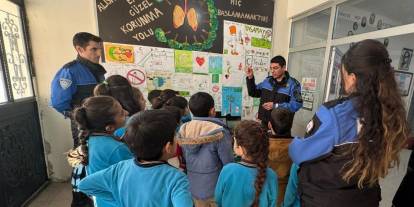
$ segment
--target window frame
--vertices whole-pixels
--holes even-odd
[[[30,37],[28,31],[27,16],[26,14],[24,0],[9,0],[9,2],[15,4],[19,9],[20,18],[21,20],[22,30],[24,46],[23,50],[26,54],[27,67],[29,77],[28,77],[30,84],[29,86],[32,91],[32,96],[18,99],[15,99],[13,96],[12,86],[9,74],[9,70],[6,57],[5,56],[5,47],[3,37],[4,36],[0,35],[0,68],[2,69],[0,72],[3,76],[5,87],[6,95],[8,101],[0,103],[0,107],[4,107],[5,105],[9,105],[14,103],[25,102],[31,102],[36,100],[36,96],[37,92],[34,86],[34,81],[35,73],[32,53],[31,50],[31,44]],[[0,28],[0,33],[1,35],[1,26]]]
[[[402,35],[413,34],[414,32],[414,23],[407,24],[384,29],[340,38],[334,39],[333,36],[336,19],[338,11],[338,6],[343,3],[344,3],[350,0],[339,0],[320,6],[317,8],[303,14],[298,15],[290,19],[290,30],[293,29],[292,25],[294,22],[330,8],[331,12],[326,43],[318,43],[305,45],[297,47],[290,47],[291,37],[292,31],[290,31],[289,38],[289,43],[288,58],[290,55],[290,53],[298,52],[315,49],[326,48],[325,53],[324,62],[322,70],[321,85],[322,85],[321,90],[319,94],[320,98],[324,102],[328,101],[329,97],[329,88],[331,87],[330,78],[332,75],[332,70],[330,61],[333,47],[360,41],[367,39],[376,39],[393,37]],[[407,115],[410,108],[413,103],[410,102],[414,93],[413,89],[410,90],[408,98],[409,101],[406,106],[407,108]],[[414,83],[411,83],[411,88],[413,87]]]

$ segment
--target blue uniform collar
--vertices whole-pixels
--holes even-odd
[[[90,73],[91,72],[95,78],[97,82],[101,82],[104,80],[104,76],[106,73],[106,71],[102,65],[95,63],[92,62],[88,60],[83,58],[78,55],[76,61],[77,61],[89,69]]]
[[[169,165],[168,162],[160,160],[159,161],[155,161],[144,163],[139,162],[137,159],[134,159],[134,162],[137,166],[145,168],[148,168],[161,165],[165,164]]]

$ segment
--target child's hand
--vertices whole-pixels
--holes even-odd
[[[262,105],[264,109],[268,110],[272,110],[273,108],[273,102],[267,102]]]

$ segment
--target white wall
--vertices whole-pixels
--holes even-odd
[[[75,33],[81,31],[91,32],[96,34],[96,21],[94,12],[94,1],[90,0],[27,0],[25,1],[34,61],[36,76],[38,101],[43,135],[45,145],[46,157],[48,163],[49,175],[51,179],[56,181],[67,180],[70,176],[71,170],[65,158],[65,153],[72,147],[73,143],[70,131],[70,125],[69,121],[64,119],[63,116],[48,106],[50,98],[50,84],[52,79],[59,68],[76,57],[76,53],[72,45],[72,38]]]
[[[273,44],[272,48],[273,56],[280,55],[284,56],[286,59],[288,56],[289,41],[290,35],[290,18],[289,20],[287,16],[288,8],[288,0],[276,0],[275,7],[275,13],[273,21],[274,21],[273,26],[273,38],[272,42]]]
[[[332,2],[335,0],[289,0],[287,11],[287,17],[290,18],[301,14],[302,13],[307,12],[319,6],[321,6]]]

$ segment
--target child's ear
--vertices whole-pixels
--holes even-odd
[[[169,157],[174,157],[176,154],[176,148],[175,141],[171,142],[166,142],[168,143],[164,146],[164,150],[168,156]]]
[[[209,114],[210,117],[215,117],[216,115],[216,111],[214,107],[210,109]]]
[[[242,157],[247,154],[246,153],[246,152],[244,148],[240,146],[236,145],[234,147],[234,153],[239,156]]]
[[[116,129],[115,125],[111,124],[106,126],[105,127],[105,131],[111,133],[115,131]]]
[[[275,132],[272,126],[270,120],[268,123],[268,128],[271,130],[272,134],[275,134]]]

